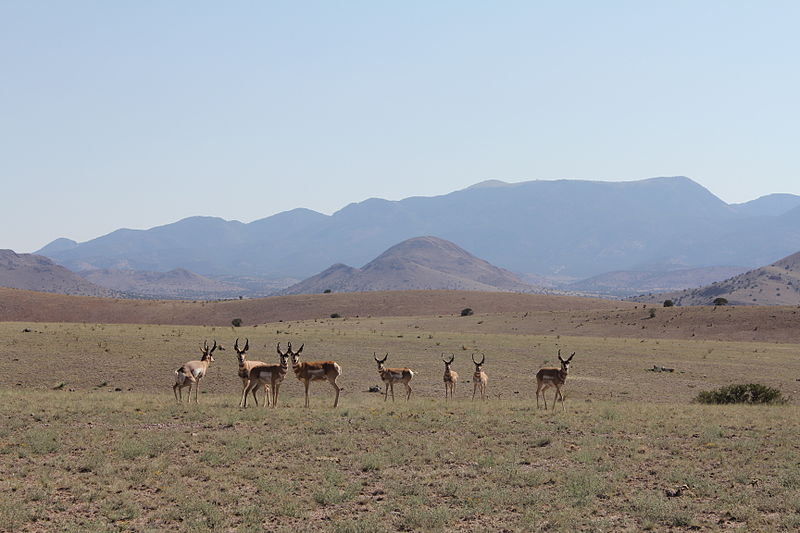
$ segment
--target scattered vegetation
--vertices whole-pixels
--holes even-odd
[[[243,322],[244,321],[240,318],[234,318],[231,322],[232,326],[235,327],[241,327]]]
[[[673,307],[674,305],[674,301],[670,299],[664,300],[663,307]]]
[[[722,297],[718,297],[713,300],[713,304],[716,306],[723,306],[728,304],[728,300],[726,298]]]
[[[734,404],[738,403],[753,404],[783,404],[788,401],[782,394],[780,390],[760,384],[738,384],[723,387],[710,391],[704,391],[699,393],[696,398],[696,402],[708,404]]]
[[[337,318],[341,318],[341,315],[338,313],[331,313],[330,316],[330,318],[335,319]]]
[[[465,308],[461,310],[460,315],[463,316],[470,316],[474,314],[473,310],[470,308]]]

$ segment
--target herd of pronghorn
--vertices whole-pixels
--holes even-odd
[[[246,354],[249,349],[249,338],[241,349],[237,338],[234,346],[238,359],[238,375],[242,380],[242,391],[239,406],[246,408],[249,393],[259,406],[257,393],[260,388],[264,391],[264,406],[277,407],[280,386],[288,370],[289,358],[297,379],[304,383],[305,391],[305,407],[309,407],[309,382],[327,380],[336,392],[333,408],[337,407],[341,388],[336,381],[342,372],[339,364],[334,361],[301,362],[300,357],[304,344],[294,352],[290,341],[285,352],[277,344],[277,351],[280,360],[280,364],[269,364],[259,361],[247,361]],[[201,349],[202,359],[187,362],[174,371],[175,379],[173,390],[176,400],[182,403],[182,388],[189,387],[187,402],[191,400],[191,393],[193,385],[195,390],[195,403],[197,403],[200,380],[206,375],[209,365],[214,361],[213,353],[218,347],[215,339],[210,348],[206,340]],[[570,362],[574,356],[574,352],[566,359],[562,359],[559,349],[560,368],[541,368],[537,373],[537,408],[540,394],[547,410],[545,390],[551,387],[555,388],[553,408],[560,397],[564,410],[564,399],[560,389],[567,379]],[[388,357],[388,352],[381,360],[373,353],[379,375],[384,384],[384,400],[387,400],[390,392],[394,402],[394,383],[401,383],[405,386],[408,400],[413,392],[410,383],[415,374],[410,368],[386,368],[384,364]],[[473,353],[472,360],[475,366],[473,377],[473,401],[477,393],[485,400],[488,377],[484,371],[485,353],[478,363]],[[450,369],[455,357],[451,354],[449,361],[445,360],[442,353],[442,361],[445,366],[444,374],[445,398],[452,398],[458,379],[458,373]]]

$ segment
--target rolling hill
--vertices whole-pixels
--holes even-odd
[[[579,279],[619,270],[646,270],[646,265],[667,264],[690,268],[737,264],[752,269],[800,249],[800,208],[792,196],[769,197],[744,204],[729,205],[689,178],[669,177],[627,182],[597,182],[577,180],[539,180],[510,184],[495,180],[437,197],[413,197],[398,201],[370,199],[347,206],[330,216],[299,208],[246,224],[212,217],[194,217],[146,230],[122,229],[80,244],[61,238],[39,251],[72,270],[115,268],[165,272],[178,268],[236,283],[236,276],[304,279],[334,264],[363,265],[394,244],[419,235],[434,235],[457,244],[489,262],[518,273]]]
[[[632,299],[636,301],[658,303],[670,299],[677,305],[712,305],[715,298],[725,298],[731,305],[800,305],[800,251],[767,266],[748,271],[739,275],[695,289],[643,295]]]
[[[166,273],[116,269],[100,269],[79,272],[80,276],[94,284],[133,297],[164,299],[207,299],[232,298],[247,292],[246,288],[200,276],[184,269],[174,269]]]
[[[360,269],[337,263],[321,273],[292,286],[281,293],[286,294],[309,294],[322,293],[327,290],[335,292],[356,292],[402,290],[457,290],[533,292],[534,288],[509,271],[496,267],[470,254],[453,243],[434,237],[428,236],[409,239],[390,248]]]
[[[11,250],[0,250],[0,287],[28,290],[33,290],[61,294],[91,296],[111,296],[113,292],[90,282],[62,266],[56,264],[49,258],[33,254],[18,254]]]

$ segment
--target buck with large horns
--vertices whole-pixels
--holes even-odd
[[[392,399],[395,400],[394,396],[393,387],[394,383],[403,383],[407,391],[407,402],[411,397],[412,389],[409,383],[415,374],[410,368],[385,368],[384,363],[388,358],[388,352],[382,360],[378,359],[374,351],[374,358],[378,366],[378,372],[385,385],[385,401],[387,401],[389,392],[391,390]]]
[[[218,347],[215,339],[210,349],[206,340],[200,351],[202,355],[201,360],[188,361],[176,370],[174,371],[175,381],[173,388],[174,395],[177,401],[182,402],[182,388],[189,386],[187,402],[191,402],[191,395],[192,385],[195,385],[195,403],[198,403],[199,382],[207,373],[208,366],[214,361],[213,353]]]
[[[292,354],[291,343],[284,354],[280,349],[280,343],[277,344],[277,352],[280,358],[280,364],[263,364],[255,366],[250,370],[249,379],[250,383],[249,387],[252,391],[253,396],[255,399],[257,388],[262,387],[272,391],[272,408],[276,407],[279,394],[279,389],[288,370],[288,359]],[[245,392],[244,397],[246,402],[247,392]]]
[[[298,380],[303,381],[305,388],[305,407],[309,407],[309,398],[308,393],[310,381],[318,381],[327,380],[336,391],[336,395],[333,407],[337,407],[341,388],[336,382],[337,378],[341,375],[341,368],[339,364],[334,361],[308,362],[299,362],[300,354],[303,350],[304,344],[297,351],[291,353],[292,365],[294,371]],[[288,349],[291,352],[291,343],[288,343]]]
[[[472,356],[472,360],[475,366],[473,378],[474,387],[473,388],[473,395],[472,399],[474,400],[477,391],[480,390],[480,395],[482,400],[485,400],[486,388],[488,377],[482,368],[485,361],[485,354],[482,354],[482,360],[476,363],[473,352]]]
[[[565,412],[564,399],[561,390],[561,386],[563,386],[568,376],[570,362],[576,353],[574,351],[565,361],[561,356],[561,351],[559,348],[558,353],[558,357],[561,367],[559,368],[543,368],[538,371],[536,375],[537,383],[537,408],[539,408],[539,396],[540,392],[545,405],[545,410],[547,410],[547,406],[545,394],[545,390],[551,387],[555,387],[556,391],[554,396],[553,409],[555,409],[555,403],[560,397],[562,405],[562,408]]]
[[[251,371],[254,367],[267,364],[261,361],[246,361],[246,354],[249,349],[249,339],[246,338],[246,342],[243,348],[239,348],[238,342],[239,340],[237,337],[234,348],[237,354],[239,368],[238,369],[238,375],[242,380],[243,387],[239,407],[246,407],[246,396],[248,392],[252,390],[252,394],[256,404],[258,406],[258,400],[256,394],[258,387],[253,388],[249,386],[251,381],[250,376]],[[269,406],[269,386],[264,386],[264,403]]]
[[[443,378],[445,386],[445,396],[447,401],[449,393],[449,398],[453,398],[455,386],[458,381],[458,373],[451,369],[451,365],[454,360],[454,354],[451,353],[451,357],[449,361],[444,359],[444,353],[442,353],[442,361],[445,365],[445,369]]]

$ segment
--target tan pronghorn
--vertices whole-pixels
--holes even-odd
[[[280,357],[280,364],[263,364],[253,367],[250,371],[249,378],[250,384],[248,390],[252,390],[253,397],[256,398],[256,391],[259,387],[263,387],[268,390],[271,389],[272,393],[272,408],[276,407],[279,394],[279,389],[288,370],[288,359],[291,354],[291,344],[285,353],[282,353],[280,349],[280,342],[277,346],[277,351]],[[247,390],[244,395],[246,405]]]
[[[486,399],[486,387],[488,380],[488,375],[481,369],[485,361],[485,354],[482,354],[482,359],[480,362],[476,362],[474,358],[474,352],[472,355],[472,360],[475,365],[475,369],[473,377],[473,395],[472,399],[474,400],[477,391],[480,390],[481,399]]]
[[[291,343],[288,343],[288,348],[291,353],[292,366],[298,380],[303,381],[305,388],[305,407],[309,407],[309,398],[308,393],[310,381],[318,381],[327,380],[336,391],[336,395],[333,407],[337,407],[341,388],[335,381],[341,374],[341,368],[339,364],[333,361],[311,362],[299,362],[299,354],[303,351],[304,344],[294,353],[291,349]]]
[[[385,368],[384,364],[387,359],[389,354],[387,353],[383,360],[379,360],[374,352],[374,358],[378,365],[378,372],[385,385],[385,402],[388,398],[389,391],[391,390],[392,398],[394,403],[394,399],[393,385],[398,382],[403,383],[407,391],[407,402],[411,397],[412,389],[409,383],[414,376],[414,372],[408,368]]]
[[[539,396],[540,392],[545,405],[545,409],[547,409],[545,390],[552,386],[556,388],[553,404],[553,410],[559,397],[561,399],[562,407],[565,412],[564,399],[561,390],[561,386],[565,384],[568,374],[570,362],[576,353],[574,351],[567,360],[562,359],[560,354],[561,350],[559,348],[558,353],[558,358],[562,368],[543,368],[538,371],[536,375],[537,383],[537,408],[539,408]]]
[[[454,360],[454,354],[451,354],[451,358],[448,362],[444,358],[444,353],[442,353],[442,361],[445,365],[445,369],[443,378],[445,386],[445,397],[448,398],[448,392],[451,399],[454,394],[455,385],[458,383],[458,373],[451,369],[451,365]]]
[[[191,396],[192,385],[195,384],[195,402],[198,403],[199,381],[206,375],[208,367],[214,360],[212,353],[217,349],[217,344],[215,340],[213,346],[209,348],[206,340],[201,351],[202,355],[201,360],[194,360],[186,363],[174,371],[175,381],[173,390],[176,400],[182,402],[182,389],[188,386],[189,390],[187,402],[190,402]]]
[[[237,354],[238,362],[238,375],[242,380],[243,387],[239,407],[246,407],[246,394],[251,388],[249,387],[250,381],[250,372],[253,367],[267,364],[260,361],[246,361],[246,353],[249,349],[249,339],[246,338],[246,342],[243,348],[240,349],[238,343],[238,337],[235,342],[234,348]],[[265,404],[269,405],[269,386],[264,388],[264,400]],[[257,406],[258,402],[256,395],[257,388],[252,388],[252,394]]]

